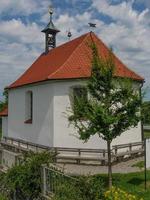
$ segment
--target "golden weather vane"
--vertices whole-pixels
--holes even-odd
[[[53,13],[53,9],[54,10],[52,5],[50,5],[48,10],[50,15],[54,14]]]
[[[53,13],[54,10],[52,5],[50,5],[48,11],[50,15],[50,21],[52,21],[52,17]]]

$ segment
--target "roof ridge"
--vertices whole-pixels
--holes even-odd
[[[70,60],[73,55],[76,51],[78,49],[88,36],[90,34],[88,33],[87,33],[81,36],[79,37],[81,37],[85,35],[85,37],[83,39],[80,44],[78,44],[76,48],[75,48],[71,54],[67,59],[66,61],[65,59],[65,61],[60,68],[59,68],[54,72],[48,76],[48,79],[55,74],[64,67],[64,66],[68,61],[69,60]],[[76,37],[76,39],[77,39],[77,38]]]
[[[133,71],[135,70],[133,70],[128,67],[127,66],[113,51],[112,53],[115,59],[117,59],[126,69],[130,71],[131,76],[133,77],[133,74],[139,75],[137,76],[144,80],[144,78],[135,72]],[[92,35],[94,35],[95,38],[99,41],[109,50],[108,46],[98,37],[92,32],[94,34],[90,34],[90,35],[93,41]]]
[[[88,44],[93,42],[96,43],[100,54],[106,56],[108,55],[109,47],[93,32],[88,32],[70,41],[63,44],[52,50],[47,54],[42,53],[26,71],[15,81],[8,87],[9,89],[23,86],[24,85],[31,84],[48,80],[53,79],[62,79],[77,78],[90,77],[91,65],[89,58],[91,59],[91,51],[89,47],[86,43]],[[144,79],[139,75],[135,72],[126,66],[115,53],[113,53],[116,64],[116,71],[114,76],[121,77],[126,77],[131,78],[138,81],[143,81]],[[87,50],[87,54],[85,53]]]

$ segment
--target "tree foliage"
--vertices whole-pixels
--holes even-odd
[[[144,102],[143,101],[142,107],[142,111],[143,123],[149,125],[150,123],[150,102],[148,101]]]
[[[133,80],[125,78],[114,78],[116,66],[115,67],[114,57],[110,49],[110,55],[102,59],[98,52],[95,44],[92,44],[91,47],[93,55],[92,64],[92,69],[91,76],[87,82],[86,86],[89,96],[88,101],[84,101],[82,98],[78,98],[74,103],[74,109],[72,113],[69,117],[70,122],[73,124],[78,131],[80,139],[86,141],[90,139],[94,135],[99,134],[97,135],[107,141],[108,154],[109,158],[108,159],[109,164],[111,164],[110,149],[110,145],[113,139],[120,135],[125,131],[137,125],[141,117],[140,114],[141,98],[139,92],[140,88],[136,88]],[[81,117],[81,112],[82,114],[82,120]]]
[[[7,106],[8,102],[8,90],[6,88],[3,93],[4,100],[2,101],[0,101],[0,111],[1,111]]]
[[[105,140],[111,141],[118,136],[123,132],[127,130],[131,127],[133,127],[137,125],[140,119],[140,109],[141,101],[140,96],[133,86],[133,81],[126,78],[122,79],[114,79],[114,70],[115,66],[111,52],[107,59],[104,59],[98,56],[98,52],[94,44],[92,47],[93,52],[92,69],[92,73],[91,77],[87,83],[87,88],[86,88],[90,95],[90,97],[87,102],[83,104],[83,100],[79,98],[75,103],[74,107],[75,113],[74,111],[69,119],[75,126],[78,130],[80,139],[87,141],[91,136],[97,134]],[[86,119],[87,123],[79,118],[80,113],[84,114],[84,119]]]

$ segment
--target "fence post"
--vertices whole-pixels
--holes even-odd
[[[115,147],[115,155],[117,155],[117,154],[118,149],[116,145]]]
[[[13,194],[13,200],[16,200],[16,189]]]
[[[42,183],[42,187],[43,195],[46,196],[46,188],[47,190],[46,185],[46,169],[44,165],[42,165],[41,170],[41,175]]]
[[[20,146],[20,141],[18,141],[18,145],[20,149],[21,144]]]
[[[132,143],[130,143],[129,146],[129,150],[131,153],[132,149]]]
[[[11,144],[13,144],[13,139],[11,139]]]
[[[79,159],[77,159],[77,164],[80,164],[80,159],[81,153],[80,149],[78,149],[78,153]]]
[[[38,150],[38,145],[36,145],[36,153],[40,152]]]
[[[57,159],[58,151],[57,147],[54,147],[52,150],[53,153],[54,151],[54,162],[57,163]]]
[[[104,150],[103,150],[103,157],[104,159],[106,155],[106,151]]]
[[[29,149],[29,143],[28,142],[26,143],[27,149]]]

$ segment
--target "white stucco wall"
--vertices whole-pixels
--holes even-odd
[[[54,87],[54,146],[58,147],[62,147],[87,148],[107,148],[106,143],[105,141],[101,139],[96,136],[92,136],[90,140],[86,143],[81,142],[78,138],[75,137],[75,134],[77,137],[77,133],[74,127],[70,126],[68,121],[67,116],[70,113],[66,111],[70,106],[69,92],[71,87],[77,85],[84,83],[82,82],[72,81],[69,81],[65,82],[57,82]],[[115,139],[112,143],[112,145],[123,144],[133,142],[137,142],[141,141],[141,123],[139,123],[138,126],[127,131],[120,136]]]
[[[7,138],[8,134],[8,117],[2,117],[2,136],[6,136]]]
[[[40,84],[13,89],[9,91],[9,106],[8,129],[8,136],[16,138],[21,139],[35,143],[44,145],[48,146],[82,148],[107,149],[106,142],[97,136],[92,136],[90,140],[86,144],[77,138],[78,134],[72,125],[69,126],[68,116],[70,114],[67,110],[70,106],[70,100],[69,96],[71,87],[77,85],[84,84],[84,82],[79,81],[75,80],[73,81],[51,81],[47,83]],[[141,141],[141,127],[139,122],[138,127],[131,129],[125,133],[118,137],[113,141],[112,145],[128,143]],[[33,124],[25,124],[25,99],[25,95],[27,91],[33,91]]]
[[[9,107],[8,128],[8,136],[11,137],[25,140],[31,142],[35,143],[49,146],[53,146],[53,84],[42,84],[40,85],[28,86],[9,90]],[[24,123],[26,119],[25,120],[25,116],[26,107],[25,109],[26,101],[25,103],[26,92],[28,91],[32,91],[33,93],[33,120],[32,124],[28,124]]]
[[[123,133],[121,134],[122,135],[113,140],[112,145],[125,144],[129,143],[138,142],[142,141],[141,126],[141,122],[139,122],[137,127],[131,128]]]
[[[67,112],[67,110],[70,106],[70,101],[69,97],[70,87],[77,85],[82,84],[82,82],[76,81],[66,81],[62,82],[57,82],[54,87],[54,146],[56,147],[85,148],[90,148],[101,149],[106,148],[106,142],[96,136],[91,137],[91,138],[87,143],[83,143],[82,141],[77,138],[78,135],[76,131],[72,125],[69,126],[68,118],[69,114],[69,112]]]

